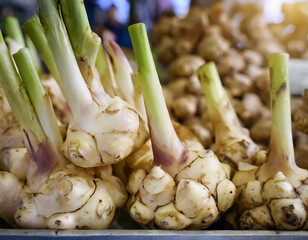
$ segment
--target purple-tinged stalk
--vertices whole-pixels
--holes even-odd
[[[272,116],[272,123],[270,144],[269,147],[267,161],[262,165],[257,173],[257,177],[259,181],[264,182],[274,177],[278,171],[281,171],[288,179],[294,187],[298,187],[301,183],[301,181],[305,180],[308,176],[307,170],[302,169],[297,166],[295,161],[292,134],[292,127],[290,105],[289,75],[288,68],[288,63],[289,55],[284,53],[279,53],[270,55],[269,64],[271,83],[270,100]]]
[[[58,163],[39,189],[35,194],[27,194],[27,196],[22,198],[22,203],[15,215],[15,220],[20,227],[35,228],[56,228],[63,229],[88,227],[97,229],[106,228],[112,220],[116,207],[120,207],[126,202],[126,193],[120,181],[109,173],[108,179],[94,179],[93,173],[88,172],[83,169],[67,163],[60,152],[62,141],[59,128],[57,124],[55,114],[50,100],[43,87],[27,49],[22,49],[14,55],[15,62],[19,69],[20,74],[26,86],[28,94],[32,103],[45,134],[55,149],[55,156],[57,156]]]
[[[174,129],[167,109],[162,90],[152,55],[145,27],[143,23],[138,23],[129,27],[129,31],[131,38],[138,67],[138,74],[142,88],[148,120],[154,156],[154,165],[161,166],[163,170],[169,173],[173,177],[185,166],[186,158],[186,151],[187,151],[178,137]]]
[[[234,185],[228,178],[230,174],[230,167],[221,164],[213,152],[204,148],[188,130],[182,127],[175,126],[179,131],[178,136],[170,119],[154,63],[146,33],[145,25],[139,23],[129,27],[129,31],[133,45],[138,67],[138,75],[142,89],[149,125],[154,159],[152,168],[147,170],[140,168],[132,172],[129,178],[127,190],[132,194],[128,204],[130,216],[141,225],[150,228],[156,227],[164,229],[206,228],[218,219],[220,215],[233,205],[236,195],[236,190]]]
[[[78,166],[87,167],[95,167],[118,162],[124,159],[133,150],[134,142],[136,138],[139,125],[139,117],[135,110],[119,98],[110,98],[99,85],[99,81],[96,80],[93,66],[95,63],[95,57],[96,41],[91,42],[90,35],[80,42],[86,44],[72,50],[72,35],[79,39],[75,33],[78,29],[68,25],[67,28],[70,33],[71,39],[69,37],[61,15],[58,11],[58,1],[54,0],[48,1],[38,0],[39,12],[40,19],[49,45],[57,66],[61,80],[64,94],[72,111],[73,118],[70,124],[64,146],[65,155]],[[82,72],[85,74],[84,67],[91,71],[87,77],[93,77],[92,83],[100,88],[97,95],[93,85],[89,86],[89,79],[84,79]],[[79,66],[75,56],[84,56],[85,65]],[[74,9],[72,15],[76,14],[83,18],[87,16]],[[76,4],[76,8],[78,8],[80,1],[66,4]],[[87,24],[87,21],[83,20],[80,21]],[[75,15],[71,17],[78,19]],[[86,32],[87,35],[92,32]],[[97,49],[99,49],[100,42]]]
[[[40,78],[34,64],[29,51],[27,48],[22,48],[15,54],[13,56],[21,77],[26,88],[27,92],[43,130],[46,136],[51,142],[55,148],[60,157],[61,149],[63,142],[61,135],[60,129],[58,126],[57,119],[49,96],[41,83]]]
[[[48,172],[47,178],[42,173],[42,168],[38,173],[34,190],[32,180],[26,179],[28,184],[33,193],[28,192],[28,185],[23,188],[25,195],[21,191],[21,187],[17,180],[7,174],[0,172],[1,183],[0,188],[1,197],[0,202],[0,215],[10,222],[15,220],[18,226],[25,228],[46,228],[59,229],[86,228],[100,229],[108,227],[114,216],[115,208],[123,205],[126,199],[126,193],[120,182],[110,174],[109,178],[104,181],[98,178],[94,180],[94,174],[70,164],[64,166],[58,165]],[[26,49],[22,49],[13,56],[15,60],[28,91],[29,98],[20,78],[13,66],[11,58],[0,34],[0,82],[7,94],[12,108],[26,136],[27,148],[30,159],[36,160],[35,164],[47,170],[53,160],[60,156],[57,147],[62,144],[55,118],[50,102],[42,86],[29,53]],[[11,92],[15,93],[14,97]]]
[[[4,90],[9,103],[24,135],[26,145],[30,160],[30,165],[27,177],[27,182],[31,190],[35,192],[41,185],[57,162],[56,152],[52,144],[45,134],[41,126],[38,118],[32,105],[22,81],[14,66],[14,64],[1,34],[0,32],[0,84]]]

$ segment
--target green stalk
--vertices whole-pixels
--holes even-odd
[[[308,176],[308,171],[299,168],[296,164],[294,154],[292,131],[291,111],[290,102],[289,77],[288,67],[289,55],[285,53],[275,53],[270,56],[269,60],[269,64],[271,83],[270,97],[271,103],[272,123],[270,144],[269,146],[267,162],[262,165],[258,173],[258,179],[261,181],[266,181],[274,176],[278,171],[282,171],[294,187],[298,187],[304,179],[305,180]]]
[[[14,17],[8,17],[4,19],[3,25],[6,36],[11,38],[18,42],[22,47],[25,47],[25,41],[20,26],[18,19]]]
[[[111,63],[112,63],[114,75],[118,86],[121,93],[121,95],[124,99],[126,101],[133,106],[135,106],[134,95],[135,95],[134,88],[131,77],[131,75],[133,72],[131,67],[124,53],[117,43],[113,41],[109,41],[111,42],[106,42],[106,47],[109,53],[112,60]]]
[[[215,63],[211,62],[200,67],[197,71],[198,77],[201,84],[201,87],[205,97],[208,111],[214,129],[215,137],[215,144],[214,151],[220,161],[227,163],[233,170],[237,169],[239,163],[242,162],[253,164],[256,159],[256,155],[260,148],[253,142],[245,128],[243,128],[239,120],[228,96],[222,85]]]
[[[5,37],[5,41],[8,47],[10,54],[12,55],[19,51],[19,50],[25,46],[22,45],[18,42],[10,37]]]
[[[215,133],[216,143],[218,145],[223,142],[226,136],[230,132],[235,132],[239,134],[242,132],[241,128],[242,128],[238,118],[227,94],[222,85],[215,63],[211,62],[206,64],[199,68],[197,72],[201,85],[202,90],[206,99],[207,106],[209,113],[214,129]]]
[[[294,156],[293,142],[292,131],[291,114],[290,107],[290,98],[288,68],[288,63],[289,55],[287,54],[280,53],[271,55],[269,61],[269,65],[271,76],[271,88],[270,93],[272,118],[271,139],[272,145],[279,147],[273,142],[279,139],[283,139],[283,141],[279,141],[281,150],[283,150],[284,154],[288,156]]]
[[[48,42],[45,36],[44,30],[37,15],[34,16],[34,17],[23,24],[23,28],[34,44],[42,59],[46,65],[48,69],[59,85],[63,92],[63,88],[59,73],[56,64],[55,60],[48,44]]]
[[[104,49],[102,44],[101,43],[98,53],[96,61],[96,68],[99,74],[101,83],[105,90],[107,94],[111,97],[119,96],[122,97],[119,92],[118,87],[116,83],[115,78],[112,67],[109,57]]]
[[[85,7],[83,1],[77,0],[59,0],[62,15],[69,37],[76,59],[82,75],[92,93],[97,97],[96,100],[100,102],[100,104],[104,105],[110,99],[107,95],[99,79],[99,75],[95,66],[96,61],[98,52],[101,45],[101,40],[99,36],[91,30],[88,19]]]
[[[25,37],[26,45],[30,52],[32,59],[33,62],[36,68],[36,69],[40,75],[43,71],[43,68],[38,55],[35,47],[32,41],[29,36],[26,35]]]
[[[33,105],[42,127],[46,135],[54,145],[59,152],[61,152],[61,147],[63,143],[59,127],[58,128],[57,120],[50,98],[43,86],[41,82],[37,71],[34,64],[30,53],[28,49],[22,48],[13,56],[23,81],[26,87],[28,94]]]
[[[38,0],[39,12],[40,19],[49,45],[52,53],[56,62],[56,64],[61,80],[63,88],[62,89],[72,111],[74,118],[78,119],[84,117],[84,109],[93,103],[93,98],[85,82],[81,73],[71,46],[66,29],[58,11],[57,0]]]
[[[5,40],[8,47],[11,55],[16,53],[20,48],[25,47],[25,43],[24,39],[20,26],[18,19],[14,17],[7,17],[6,19],[5,17],[3,24],[6,35]]]
[[[179,139],[174,129],[167,109],[162,90],[155,66],[148,39],[145,25],[141,23],[139,23],[129,26],[129,33],[131,38],[138,67],[138,74],[141,84],[150,128],[154,157],[154,164],[159,165],[172,176],[173,176],[181,169],[185,162],[185,153],[186,151],[183,145]]]
[[[23,129],[27,132],[31,132],[37,136],[39,143],[45,139],[45,135],[41,128],[41,127],[26,91],[22,82],[15,68],[7,47],[3,39],[2,33],[0,31],[0,84],[4,90],[9,103],[11,107],[17,121],[22,129]]]
[[[31,161],[27,176],[27,184],[33,192],[36,192],[45,180],[51,170],[55,165],[57,161],[56,155],[54,149],[45,135],[34,109],[28,96],[25,88],[14,66],[14,64],[0,31],[0,84],[4,90],[9,103],[16,119],[20,126],[24,135],[28,154]]]
[[[210,100],[208,104],[211,106],[210,109],[214,106],[221,103],[223,98],[224,101],[226,98],[226,93],[222,86],[221,82],[216,66],[214,62],[210,62],[210,63],[204,65],[200,68],[198,70],[198,74],[205,97]]]
[[[90,67],[93,73],[98,52],[101,45],[101,41],[100,37],[91,30],[83,0],[82,1],[78,0],[60,0],[61,11],[64,22],[69,35],[72,47],[74,52],[82,74],[87,81],[89,77],[89,72],[88,67]]]

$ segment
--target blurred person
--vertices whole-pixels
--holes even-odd
[[[223,2],[220,0],[191,0],[190,5],[191,6],[197,6],[206,7],[210,7],[216,3],[219,2]],[[231,2],[230,0],[229,2]]]
[[[85,4],[89,19],[90,24],[93,30],[97,33],[102,37],[103,41],[107,41],[111,40],[116,41],[121,46],[127,47],[131,47],[131,44],[129,36],[127,26],[128,28],[129,4],[129,0],[85,0]]]
[[[108,9],[106,14],[107,20],[107,24],[109,24],[113,26],[117,26],[120,25],[118,18],[118,11],[117,7],[113,4],[112,4],[109,9]]]
[[[159,4],[162,2],[167,2],[163,4],[165,4],[170,1],[168,0],[163,1],[157,0],[130,0],[131,7],[130,12],[130,24],[132,24],[138,22],[143,22],[146,26],[147,32],[151,28],[153,23],[158,19],[159,15]]]
[[[128,31],[128,23],[121,23],[119,19],[119,11],[118,7],[114,4],[112,4],[109,8],[106,13],[106,17],[104,27],[102,30],[101,34],[104,40],[113,40],[117,42],[120,46],[132,48],[132,47]]]

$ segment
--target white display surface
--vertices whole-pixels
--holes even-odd
[[[289,74],[290,86],[290,90],[292,95],[303,95],[304,93],[304,88],[308,89],[308,60],[296,59],[290,59],[289,64]]]

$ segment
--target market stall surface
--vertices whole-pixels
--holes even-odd
[[[205,239],[209,240],[232,239],[242,240],[252,239],[250,240],[275,239],[284,240],[289,239],[304,240],[308,239],[308,231],[298,231],[294,232],[290,231],[241,231],[219,230],[190,230],[177,231],[155,230],[119,230],[121,229],[98,230],[48,230],[4,229],[0,230],[0,239],[12,240],[25,239],[53,239],[57,238],[62,239],[94,239],[98,240],[102,239],[107,240],[111,239],[114,240],[118,239],[133,240],[145,239],[148,240],[158,239],[163,240],[167,239],[170,240],[182,240],[191,239],[198,240]]]

